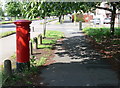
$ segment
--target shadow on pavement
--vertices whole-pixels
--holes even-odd
[[[41,76],[43,80],[41,81],[45,84],[47,84],[47,86],[117,86],[118,84],[118,80],[116,80],[115,73],[111,71],[110,66],[108,65],[98,64],[95,66],[92,64],[89,63],[99,63],[95,60],[87,60],[85,61],[84,61],[80,63],[58,63],[52,64],[48,66],[42,70],[41,71]]]
[[[118,86],[118,79],[116,73],[116,72],[111,69],[111,65],[109,65],[106,59],[102,59],[102,58],[99,53],[92,49],[92,47],[89,42],[90,41],[86,40],[84,36],[76,36],[68,38],[61,42],[64,44],[59,44],[56,46],[63,47],[64,50],[59,49],[62,51],[60,53],[59,50],[55,53],[60,57],[57,59],[63,59],[63,62],[54,63],[45,67],[42,71],[41,69],[41,74],[40,74],[43,79],[43,83],[48,84],[47,86]],[[68,59],[66,58],[70,59],[70,62],[64,62],[64,59]]]
[[[63,41],[63,45],[61,46],[63,47],[65,51],[61,52],[63,51],[55,53],[59,55],[57,56],[61,56],[60,57],[65,55],[66,54],[70,57],[68,58],[75,59],[81,59],[85,58],[90,59],[100,59],[101,57],[99,53],[92,49],[92,47],[89,42],[90,41],[86,40],[87,39],[83,36],[76,36],[68,38],[67,38]]]
[[[65,21],[62,23],[72,23],[72,21]]]
[[[83,33],[85,32],[73,32],[70,34],[78,34]]]

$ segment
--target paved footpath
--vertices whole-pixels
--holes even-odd
[[[55,52],[55,57],[52,59],[56,61],[56,62],[44,68],[41,72],[40,76],[41,76],[43,80],[42,82],[43,84],[47,84],[49,86],[117,86],[119,85],[119,81],[117,77],[117,73],[110,68],[112,67],[108,64],[107,60],[101,58],[100,54],[94,50],[88,40],[87,40],[82,32],[83,31],[79,31],[78,28],[71,24],[74,24],[72,23],[65,23],[61,25],[65,26],[63,28],[66,38],[61,41],[57,41],[59,42],[56,44],[57,49]],[[66,31],[69,27],[69,30],[73,30],[73,26],[74,27],[74,31]]]

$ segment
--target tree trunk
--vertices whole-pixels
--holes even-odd
[[[61,14],[59,17],[59,22],[61,22]]]
[[[64,19],[64,14],[63,16],[63,21]]]
[[[46,34],[46,18],[44,18],[44,22],[43,26],[44,32],[43,30],[44,34],[43,32],[44,36],[43,38],[47,37],[45,36]]]
[[[115,28],[114,30],[115,21],[116,11],[115,5],[113,5],[113,9],[111,13],[111,22],[110,29],[111,35],[114,35]]]
[[[75,10],[74,13],[74,25],[76,25],[77,18],[76,14],[77,14]]]

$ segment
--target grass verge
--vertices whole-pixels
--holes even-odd
[[[55,44],[56,43],[56,39],[43,39],[42,42],[42,44]]]
[[[4,22],[0,22],[0,24],[4,24],[13,23],[15,21],[2,21]]]
[[[9,32],[0,33],[0,38],[2,38],[16,33],[15,31],[7,31]]]
[[[97,42],[102,42],[103,40],[104,39],[109,38],[111,36],[110,29],[111,28],[91,28],[87,27],[89,28],[84,28],[83,31],[84,32],[91,37]],[[114,36],[120,36],[120,28],[115,28],[115,32]]]
[[[58,31],[48,30],[46,33],[46,37],[48,38],[52,38],[57,39],[65,37],[64,36],[63,32]]]
[[[44,39],[42,39],[42,45],[38,45],[38,48],[45,49],[43,48],[47,48],[52,49],[54,44],[56,43],[57,39],[63,38],[64,36],[64,34],[63,33],[59,31],[47,30],[46,34],[46,38]],[[34,42],[31,38],[32,43],[33,41],[33,45],[34,47]]]
[[[51,45],[38,45],[38,48],[40,49],[49,48],[47,49],[52,49],[53,46]]]

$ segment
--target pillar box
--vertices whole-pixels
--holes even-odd
[[[30,33],[29,34],[30,30],[30,26],[29,26],[31,23],[31,21],[27,20],[18,20],[13,23],[16,24],[16,50],[17,48],[16,53],[17,57],[16,66],[16,67],[18,71],[21,71],[27,68],[28,70],[30,66],[29,58],[30,59],[29,47]]]

